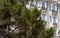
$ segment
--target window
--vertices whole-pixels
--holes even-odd
[[[48,9],[51,10],[51,3],[48,3]]]
[[[50,22],[52,22],[52,16],[50,16]]]
[[[46,15],[44,14],[42,14],[42,20],[45,20],[46,22]]]
[[[46,15],[42,14],[42,19],[45,19],[45,16]]]
[[[56,23],[56,17],[53,17],[53,23]]]
[[[56,36],[58,31],[57,30],[57,20],[56,16],[53,16],[53,25],[54,29],[54,33]]]
[[[52,4],[52,9],[53,11],[57,11],[57,4],[55,3]]]
[[[45,9],[45,1],[42,1],[42,9]]]
[[[42,7],[45,7],[45,2],[42,2]]]
[[[45,0],[42,0],[42,9],[46,9],[47,7],[47,2],[46,4]]]
[[[55,5],[55,11],[57,11],[57,5]]]
[[[54,25],[54,35],[57,35],[57,25]]]
[[[60,6],[58,6],[58,13],[60,13]]]
[[[44,10],[42,10],[42,20],[45,20],[45,22],[47,18],[46,14],[46,11]]]
[[[47,3],[45,1],[45,8],[47,8]]]
[[[55,4],[52,4],[52,10],[55,10]]]
[[[41,2],[38,2],[37,5],[38,8],[42,7]]]
[[[50,16],[50,20],[49,18],[50,22],[57,23],[57,20],[56,16]]]
[[[35,7],[34,3],[32,3],[31,2],[30,7]]]
[[[53,23],[57,23],[57,20],[55,16],[53,16]]]

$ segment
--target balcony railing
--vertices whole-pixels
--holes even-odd
[[[42,9],[44,10],[48,9],[42,6]]]
[[[57,25],[57,23],[55,22],[53,22],[53,25]]]
[[[58,13],[56,10],[52,10],[52,15],[57,15]]]

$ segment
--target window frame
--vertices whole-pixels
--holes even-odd
[[[57,17],[55,16],[53,16],[53,23],[57,23]]]

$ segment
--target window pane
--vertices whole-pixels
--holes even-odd
[[[51,10],[51,5],[52,4],[48,3],[48,9]]]
[[[50,16],[50,22],[52,22],[52,16]]]
[[[54,25],[54,34],[57,35],[57,25]]]
[[[46,1],[42,0],[42,7],[45,7],[45,2]]]
[[[55,5],[55,9],[57,12],[57,5]]]
[[[53,3],[52,8],[52,10],[55,10],[55,5]]]
[[[52,5],[52,10],[57,11],[57,4],[55,3],[53,4]]]
[[[56,17],[53,16],[53,23],[56,23]]]
[[[46,15],[44,14],[42,14],[42,20],[45,20],[46,19]]]
[[[60,13],[60,6],[58,6],[58,13]]]
[[[32,4],[31,2],[30,7],[34,7],[35,6],[33,2]]]
[[[42,2],[42,7],[45,7],[45,4],[46,3]]]

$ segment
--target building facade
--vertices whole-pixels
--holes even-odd
[[[59,31],[60,33],[60,0],[34,0],[32,1],[30,0],[26,6],[28,9],[32,9],[36,6],[38,9],[39,11],[41,8],[42,12],[42,15],[41,16],[44,21],[46,21],[46,28],[48,28],[53,27],[54,29],[54,34],[55,36],[59,36],[60,35]]]

